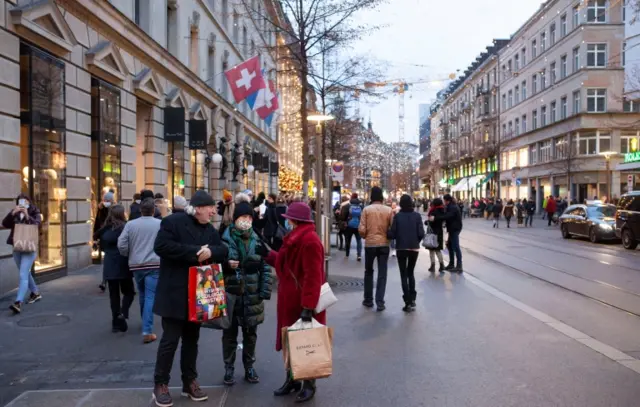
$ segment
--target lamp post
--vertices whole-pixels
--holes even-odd
[[[610,169],[610,161],[612,156],[617,155],[617,153],[613,151],[606,151],[604,152],[599,152],[601,153],[599,154],[604,156],[606,160],[607,181],[608,187],[608,194],[607,199],[611,201],[612,183],[612,173]]]
[[[315,163],[316,167],[315,172],[315,184],[317,189],[316,198],[316,213],[315,217],[316,231],[322,238],[322,202],[319,195],[322,190],[322,164],[323,166],[322,157],[322,126],[323,122],[329,121],[334,119],[334,117],[330,115],[318,114],[308,115],[307,118],[309,121],[316,122],[316,158]]]

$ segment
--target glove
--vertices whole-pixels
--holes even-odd
[[[312,320],[313,314],[313,310],[307,309],[303,309],[302,313],[301,314],[301,318],[303,322],[311,322]]]
[[[264,257],[268,257],[269,254],[271,250],[266,243],[267,242],[261,241],[256,247],[256,254],[264,258]]]

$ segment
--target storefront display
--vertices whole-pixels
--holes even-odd
[[[66,258],[66,168],[65,141],[64,64],[55,58],[39,50],[21,43],[20,67],[21,143],[22,192],[30,196],[41,213],[41,225],[39,231],[39,241],[38,256],[34,265],[36,273],[64,267]]]
[[[168,163],[169,175],[169,181],[170,189],[169,191],[170,197],[166,197],[171,204],[173,201],[173,197],[177,195],[184,196],[185,192],[184,169],[185,163],[184,142],[170,142],[168,147],[169,149]]]

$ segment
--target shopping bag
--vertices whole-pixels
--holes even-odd
[[[226,296],[222,268],[218,263],[213,265],[195,266],[189,268],[188,301],[189,321],[202,323],[226,316],[227,312]]]
[[[437,235],[433,233],[431,228],[427,225],[427,230],[425,235],[422,241],[422,246],[426,248],[427,249],[434,249],[438,248],[438,239]]]
[[[289,368],[294,380],[306,380],[330,377],[332,373],[332,346],[333,330],[321,324],[314,319],[309,323],[305,323],[299,320],[291,327],[283,329],[284,338],[283,355],[285,359],[285,366]]]
[[[202,323],[202,328],[221,330],[229,329],[231,327],[234,311],[235,304],[237,299],[236,295],[226,293],[226,315],[212,320],[207,321]]]
[[[16,252],[36,252],[38,245],[38,225],[32,224],[22,224],[18,223],[14,225],[13,238],[13,250]]]
[[[334,304],[338,301],[329,284],[329,283],[325,282],[321,287],[320,292],[318,303],[314,311],[318,314],[324,311]]]

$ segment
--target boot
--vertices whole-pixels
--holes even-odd
[[[316,390],[315,384],[315,380],[306,380],[302,382],[302,387],[298,394],[297,394],[295,402],[300,403],[305,402],[310,400],[314,397]]]
[[[463,267],[462,262],[459,262],[456,267],[455,267],[453,271],[457,272],[458,273],[463,273]]]
[[[439,271],[440,273],[444,273],[445,269],[444,265],[445,264],[441,263],[439,265]]]
[[[288,369],[285,382],[279,389],[274,390],[274,396],[284,396],[289,394],[293,392],[299,392],[302,388],[302,383],[299,381],[293,381],[291,373]]]
[[[233,366],[225,366],[225,374],[223,380],[224,385],[229,386],[231,386],[235,384],[235,380],[234,376],[235,370]]]
[[[454,267],[454,262],[452,261],[450,261],[448,265],[444,268],[444,270],[449,271],[450,271],[454,270],[455,266]]]
[[[119,315],[119,316],[112,320],[112,332],[116,333],[117,332],[127,332],[128,328],[128,325],[123,315]]]
[[[432,263],[429,269],[427,270],[431,273],[434,273],[435,271],[435,263]]]

